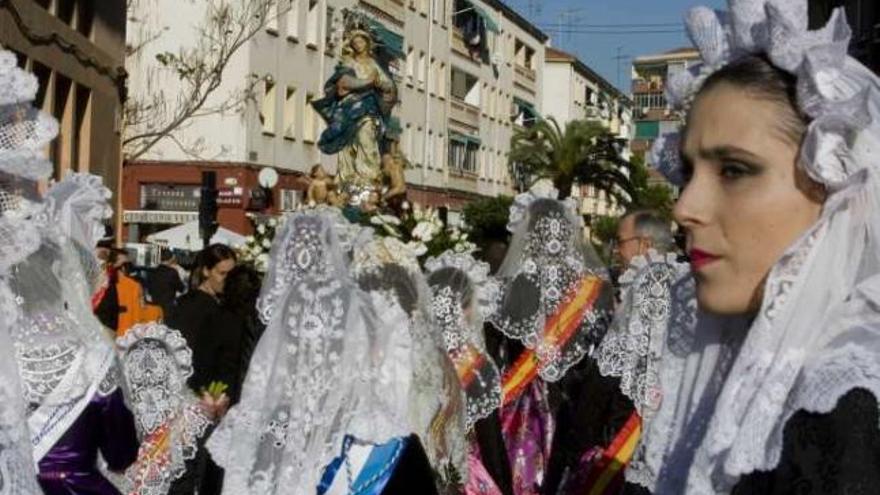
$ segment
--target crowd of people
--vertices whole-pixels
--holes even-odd
[[[0,53],[0,495],[59,494],[436,494],[501,495],[616,494],[872,494],[880,483],[880,180],[880,79],[845,54],[849,30],[841,10],[824,29],[808,32],[805,1],[731,0],[728,14],[698,7],[687,14],[687,27],[705,63],[670,80],[669,101],[686,115],[682,132],[658,139],[650,160],[682,189],[673,214],[687,241],[680,253],[668,221],[654,211],[634,210],[621,217],[614,245],[623,269],[615,278],[587,240],[576,204],[538,187],[517,196],[509,211],[508,237],[488,241],[477,253],[451,250],[422,259],[400,240],[348,219],[332,205],[306,209],[285,216],[276,232],[265,275],[258,274],[223,244],[205,247],[187,274],[169,250],[145,280],[134,278],[127,256],[103,232],[109,193],[95,176],[72,174],[47,189],[42,186],[53,168],[41,153],[57,129],[51,120],[31,107],[37,80],[17,67],[14,54]]]

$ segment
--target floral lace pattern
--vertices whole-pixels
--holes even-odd
[[[327,241],[321,237],[327,234],[323,227],[322,218],[319,214],[300,214],[290,216],[276,237],[275,245],[273,246],[268,267],[269,275],[264,283],[257,307],[260,317],[265,325],[271,321],[276,302],[282,299],[293,282],[307,275],[326,273],[328,260],[320,252]],[[296,231],[296,235],[290,234]]]
[[[399,435],[402,430],[376,422],[382,419],[383,402],[376,397],[375,382],[380,379],[381,347],[376,345],[381,326],[366,295],[351,278],[336,236],[333,218],[318,211],[297,213],[288,218],[282,237],[277,237],[268,277],[276,288],[280,280],[289,280],[289,286],[272,305],[277,305],[253,356],[243,388],[241,401],[232,409],[206,443],[216,462],[226,469],[223,492],[233,494],[307,493],[314,491],[323,467],[334,457],[345,434],[350,433],[367,441],[384,442],[383,434]],[[292,267],[278,260],[290,260]]]
[[[192,373],[191,352],[179,332],[157,323],[135,325],[123,336],[117,339],[117,347],[122,354],[122,366],[127,385],[127,399],[134,412],[139,433],[143,436],[151,434],[164,425],[174,416],[178,415],[186,400],[192,398],[186,386],[186,381]]]
[[[489,320],[508,337],[520,340],[528,348],[535,350],[539,361],[539,374],[547,381],[556,381],[563,377],[566,371],[594,349],[604,336],[611,315],[603,308],[596,307],[587,311],[573,337],[563,342],[553,338],[546,338],[545,324],[560,308],[570,303],[586,277],[591,275],[585,264],[583,255],[577,248],[576,239],[580,232],[568,216],[558,211],[552,211],[532,216],[532,225],[526,226],[525,242],[519,266],[514,275],[504,280],[505,288],[499,298],[499,309]]]
[[[495,364],[485,351],[482,336],[482,321],[495,311],[499,292],[498,282],[490,276],[488,264],[474,259],[470,254],[448,251],[435,258],[431,258],[426,262],[431,292],[431,314],[438,331],[442,337],[445,349],[454,366],[465,395],[465,428],[470,429],[476,421],[490,414],[500,407],[502,398],[500,373]]]
[[[659,362],[662,357],[663,345],[671,314],[671,285],[689,273],[688,264],[677,262],[674,254],[662,255],[651,249],[646,255],[636,257],[627,271],[620,279],[623,304],[613,324],[597,350],[596,357],[602,375],[620,377],[620,390],[631,400],[644,419],[659,407],[662,397],[659,374]]]
[[[39,492],[37,485],[26,420],[26,409],[13,354],[13,347],[5,321],[0,323],[0,493],[7,495],[31,495]],[[8,292],[4,282],[0,278],[0,312],[4,309],[3,299],[8,297]],[[15,313],[2,311],[3,317],[12,317]],[[4,298],[3,293],[7,294]]]
[[[467,397],[466,408],[466,426],[469,430],[477,421],[489,415],[501,406],[501,389],[499,372],[484,352],[480,350],[474,342],[473,330],[467,323],[462,308],[463,294],[455,292],[450,286],[433,289],[432,311],[436,323],[441,331],[446,349],[455,366],[461,383]]]

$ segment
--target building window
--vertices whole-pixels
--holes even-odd
[[[433,166],[438,169],[442,169],[442,165],[440,162],[444,156],[446,156],[444,148],[445,142],[444,137],[441,133],[436,139],[434,156],[432,158]]]
[[[95,7],[93,2],[85,2],[81,1],[77,4],[76,23],[76,28],[78,32],[88,39],[92,39],[92,30],[94,23]]]
[[[449,144],[449,164],[451,169],[472,174],[476,174],[478,170],[478,157],[480,146],[477,142],[469,140],[465,138],[450,139]]]
[[[74,128],[75,134],[73,138],[73,151],[74,169],[79,172],[88,172],[89,168],[91,151],[90,149],[91,139],[91,122],[92,106],[91,89],[76,84]]]
[[[477,78],[466,72],[454,68],[451,72],[451,94],[453,97],[463,101],[473,106],[479,107],[481,102],[481,87]]]
[[[279,26],[278,25],[278,4],[272,2],[267,10],[267,16],[265,24],[265,28],[267,32],[273,35],[277,35]]]
[[[535,50],[529,47],[526,47],[525,54],[525,62],[524,67],[530,69],[534,70],[535,68],[534,64]]]
[[[406,76],[410,84],[412,84],[414,79],[415,69],[415,54],[413,46],[409,46],[407,50],[406,61]]]
[[[297,93],[296,88],[291,87],[287,87],[283,115],[284,137],[288,139],[295,139],[296,106],[296,99]]]
[[[275,131],[275,112],[276,90],[275,85],[273,81],[266,80],[264,83],[264,90],[261,104],[260,117],[260,121],[262,125],[262,133],[269,135],[274,135]]]
[[[515,63],[521,67],[525,67],[525,44],[518,39],[515,39],[514,44],[514,54]]]
[[[76,0],[56,0],[55,11],[56,17],[64,23],[72,27],[74,23],[74,14],[76,10]]]
[[[418,79],[419,85],[423,90],[424,88],[426,72],[426,55],[424,51],[420,51],[419,55],[418,70]]]
[[[445,0],[432,0],[433,18],[433,22],[439,22],[443,23],[445,16]]]
[[[449,155],[448,160],[450,170],[463,170],[464,166],[467,149],[467,143],[456,139],[450,139],[449,146]]]
[[[287,36],[289,39],[296,40],[299,38],[299,6],[300,0],[290,0],[289,6],[286,15],[286,22]]]
[[[313,48],[317,48],[318,43],[319,23],[319,0],[309,0],[309,3],[307,19],[307,24],[306,41],[307,45]]]
[[[300,191],[289,189],[281,189],[281,202],[280,209],[286,212],[295,211],[302,202],[302,196]]]
[[[424,148],[425,144],[424,139],[425,138],[423,128],[418,126],[414,138],[414,147],[413,151],[412,160],[415,164],[421,166],[423,162],[424,154]]]
[[[316,142],[317,136],[318,116],[312,105],[312,101],[314,100],[314,94],[308,93],[305,100],[305,105],[303,129],[303,140],[310,143]]]
[[[333,22],[334,8],[329,6],[327,8],[325,24],[325,50],[330,50],[334,47],[333,36]]]
[[[414,153],[413,133],[411,124],[407,123],[405,127],[404,132],[404,148],[406,156],[412,157]]]
[[[497,115],[497,97],[496,88],[490,87],[488,106],[488,112],[490,117],[494,119]]]
[[[439,63],[435,79],[437,88],[437,93],[441,98],[445,98],[447,93],[447,87],[446,80],[447,82],[446,71],[446,63]]]

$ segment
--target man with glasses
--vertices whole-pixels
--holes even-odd
[[[626,269],[634,257],[646,254],[650,248],[662,253],[666,253],[675,249],[675,244],[671,229],[670,222],[651,210],[637,210],[628,213],[620,219],[615,241],[615,249],[622,263],[622,270]]]

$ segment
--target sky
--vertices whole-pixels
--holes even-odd
[[[584,62],[626,93],[630,92],[629,78],[632,59],[638,56],[659,53],[672,49],[691,45],[684,31],[682,20],[684,12],[692,6],[703,5],[715,8],[725,8],[726,0],[503,0],[509,5],[551,37],[552,46],[575,54]]]

